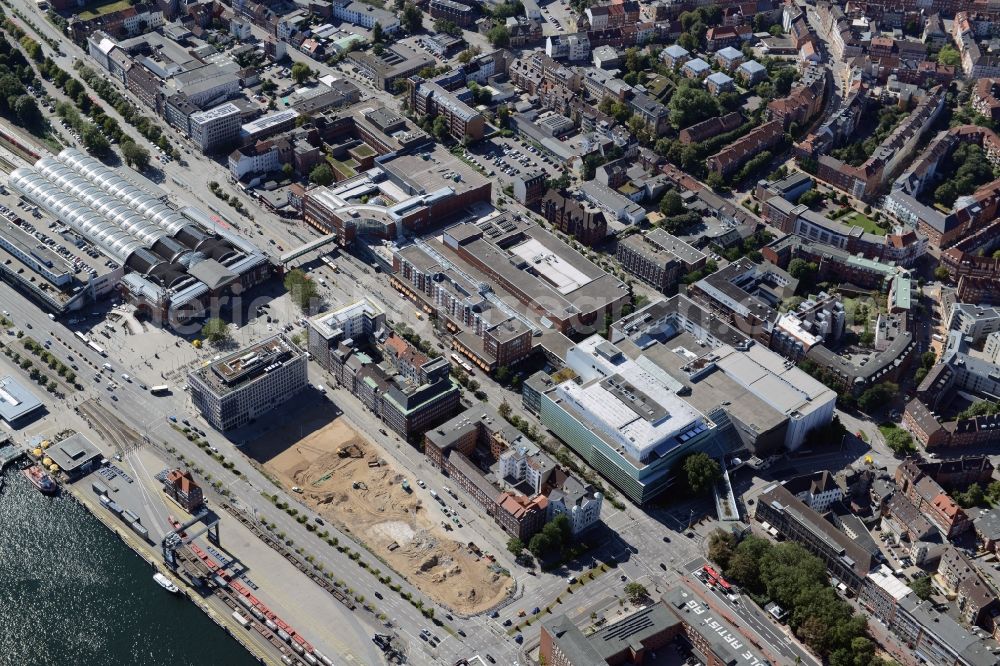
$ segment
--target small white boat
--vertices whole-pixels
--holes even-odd
[[[161,573],[157,572],[153,577],[154,581],[167,591],[175,594],[179,592],[179,588],[168,578]]]

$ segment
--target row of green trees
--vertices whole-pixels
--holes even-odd
[[[31,337],[23,337],[22,342],[23,346],[32,354],[36,356],[51,369],[56,371],[58,375],[64,378],[69,384],[75,384],[76,380],[76,374],[71,368],[67,366],[53,354]]]
[[[112,106],[119,115],[149,141],[176,159],[180,157],[180,153],[172,146],[156,120],[142,114],[137,106],[118,92],[107,79],[78,61],[76,67],[80,76],[100,98]],[[149,161],[149,153],[131,138],[126,138],[121,130],[117,129],[111,136],[121,143],[125,159],[139,168],[145,168]],[[67,90],[67,94],[78,101],[81,94],[85,94],[82,85],[60,69],[51,60],[46,59],[47,70],[55,81],[62,76],[69,77],[78,87],[74,86],[73,93]],[[127,142],[132,144],[128,154],[124,154]]]
[[[35,100],[27,91],[27,86],[38,85],[34,70],[21,51],[5,38],[0,38],[0,116],[5,118],[37,134],[42,134],[45,129],[45,123]],[[41,47],[8,19],[4,19],[3,28],[16,39],[31,57],[40,57]]]
[[[829,577],[823,562],[794,541],[777,544],[751,535],[738,544],[731,533],[717,531],[709,538],[709,556],[731,580],[757,601],[773,600],[789,612],[789,625],[801,640],[820,655],[831,666],[887,666],[887,662],[876,655],[876,644],[868,634],[866,617],[854,612],[850,604],[839,596],[829,583]]]

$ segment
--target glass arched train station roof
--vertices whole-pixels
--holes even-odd
[[[43,157],[34,166],[17,169],[10,175],[9,183],[11,187],[95,243],[123,265],[138,248],[149,248],[162,238],[174,236],[191,222],[149,193],[133,184],[97,160],[74,148],[67,148],[56,157]]]

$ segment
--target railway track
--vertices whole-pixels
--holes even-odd
[[[10,173],[14,170],[18,168],[11,160],[7,159],[4,155],[0,154],[0,169],[6,173]]]
[[[244,512],[226,503],[222,505],[225,510],[235,517],[256,536],[272,549],[276,551],[319,586],[352,611],[356,609],[357,605],[351,597],[343,593],[323,576],[317,573],[310,565],[299,558],[266,532],[260,529],[257,523],[249,518]]]
[[[98,431],[120,451],[123,455],[138,448],[142,442],[138,434],[92,399],[81,403],[79,406],[81,413],[90,419],[94,428]]]
[[[239,611],[250,623],[251,628],[257,633],[264,642],[277,650],[280,655],[284,656],[288,655],[288,646],[262,622],[252,615],[239,603],[235,594],[225,588],[212,586],[212,593],[218,598],[232,611]],[[187,572],[191,576],[198,579],[209,580],[212,574],[211,570],[185,545],[174,551],[179,567]],[[296,659],[295,664],[302,663]]]

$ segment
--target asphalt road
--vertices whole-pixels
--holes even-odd
[[[703,557],[688,562],[685,566],[691,586],[699,588],[703,596],[715,609],[723,609],[740,621],[740,629],[746,629],[757,636],[759,645],[765,647],[790,663],[800,663],[809,666],[820,666],[820,662],[814,656],[787,633],[784,627],[780,627],[760,608],[747,596],[738,594],[731,598],[716,587],[710,586],[699,578],[696,574],[707,562]]]
[[[171,427],[167,418],[172,415],[195,421],[186,394],[175,387],[172,395],[155,399],[138,387],[140,382],[150,385],[157,383],[154,371],[135,361],[142,352],[142,336],[132,337],[117,333],[111,342],[95,336],[107,351],[109,358],[103,358],[80,341],[59,321],[54,322],[6,284],[0,284],[0,298],[17,326],[32,325],[28,332],[38,338],[53,337],[53,353],[64,359],[72,354],[80,368],[78,375],[86,390],[71,395],[60,408],[70,409],[83,400],[95,396],[115,411],[117,416],[140,433],[173,446],[215,478],[226,480],[233,499],[254,510],[258,516],[276,524],[276,532],[283,532],[299,546],[303,546],[339,578],[349,581],[355,593],[363,595],[392,621],[393,629],[403,637],[409,648],[410,664],[432,663],[489,653],[504,664],[516,661],[516,644],[501,628],[498,622],[481,616],[444,622],[454,630],[462,629],[468,636],[463,638],[436,627],[411,605],[371,575],[362,571],[350,558],[325,544],[301,524],[260,497],[261,490],[279,494],[284,500],[312,518],[315,513],[299,503],[296,495],[279,490],[244,459],[233,443],[201,423],[200,427],[208,433],[207,439],[241,470],[243,476],[237,477]],[[345,643],[344,654],[355,654],[356,663],[381,663],[370,647],[370,634],[362,630],[350,644]],[[374,558],[350,537],[327,525],[326,529],[342,543],[361,554],[372,568],[383,568],[384,564]],[[355,422],[345,408],[352,425],[373,439],[382,439],[361,414],[355,414]],[[112,374],[99,370],[106,361],[114,367],[117,401],[111,401],[105,387]],[[434,650],[417,636],[422,627],[428,627],[443,640]],[[484,531],[494,529],[492,524],[456,507],[463,515],[463,522],[478,523]],[[432,605],[424,595],[398,577],[394,577],[404,590]],[[428,464],[407,462],[408,469],[417,470],[421,464],[427,471],[424,478],[430,485],[435,481]],[[356,625],[355,619],[346,617],[336,624],[344,626]],[[438,606],[435,617],[443,619],[448,611]],[[127,372],[134,380],[128,383],[120,378],[120,372]],[[401,445],[400,449],[416,455],[411,447]],[[95,373],[103,375],[100,383],[93,382]],[[138,346],[139,351],[132,352],[129,344]],[[170,349],[191,350],[188,345]],[[373,632],[376,627],[368,626],[366,631]]]
[[[144,368],[132,368],[123,361],[114,344],[103,344],[109,355],[105,360],[79,340],[60,322],[54,322],[6,284],[0,284],[0,298],[17,326],[25,328],[28,323],[32,327],[25,332],[37,338],[50,337],[53,341],[52,352],[68,363],[66,356],[72,355],[79,366],[78,381],[85,386],[83,391],[73,393],[62,403],[48,402],[51,418],[57,418],[61,410],[70,410],[82,401],[95,397],[124,422],[140,433],[175,446],[190,460],[195,462],[219,479],[234,478],[219,463],[189,442],[179,433],[168,426],[167,415],[183,413],[173,398],[152,398],[138,387],[138,382],[146,381]],[[346,609],[337,609],[344,615],[337,623],[344,631],[324,638],[334,638],[333,646],[339,644],[344,653],[358,655],[357,663],[381,663],[380,656],[369,641],[376,625],[361,626]],[[258,489],[267,487],[271,484],[248,465],[240,465],[241,469],[249,482],[244,482],[243,493],[233,493],[251,505],[263,505]],[[112,374],[103,370],[101,383],[93,382],[94,376],[106,361],[115,367],[114,379],[119,387],[113,392],[119,399],[113,402],[105,387]],[[335,570],[344,579],[360,578],[356,573],[358,566],[343,556]],[[301,534],[301,542],[310,534],[301,526],[290,520],[289,533]],[[268,504],[260,507],[265,514],[272,513],[275,520],[288,517]],[[124,370],[136,379],[130,383],[121,379],[119,375]],[[336,550],[325,547],[326,551],[339,555]],[[224,441],[212,442],[221,449]],[[228,454],[230,460],[238,460],[236,456]]]
[[[413,663],[425,663],[489,652],[501,663],[513,663],[518,649],[498,624],[521,609],[548,605],[564,588],[566,571],[532,577],[516,566],[509,567],[526,591],[522,600],[504,610],[498,621],[476,618],[447,623],[469,635],[461,641],[436,628],[435,632],[445,640],[434,654],[414,635],[428,623],[418,612],[368,574],[359,574],[355,563],[323,544],[298,523],[259,498],[259,488],[275,488],[241,458],[231,442],[207,428],[210,442],[239,464],[245,476],[228,484],[235,496],[284,530],[298,544],[308,544],[329,569],[350,580],[358,592],[373,600],[376,590],[385,598],[379,604],[409,642]],[[595,555],[614,555],[622,563],[620,569],[589,584],[588,600],[620,592],[620,574],[630,579],[666,585],[677,576],[676,566],[698,552],[699,544],[678,534],[683,526],[677,512],[641,511],[631,506],[619,512],[607,504],[602,520],[615,535]],[[231,195],[236,191],[228,185],[228,171],[222,164],[193,153],[184,153],[185,166],[176,161],[155,167],[163,172],[162,186],[182,200],[219,209],[262,247],[278,255],[277,244],[288,249],[314,237],[316,233],[299,222],[278,221],[246,197],[239,196],[261,227],[225,207],[208,189],[208,181],[217,180]],[[170,443],[218,478],[233,477],[214,460],[168,427],[166,417],[170,414],[192,414],[183,392],[154,401],[134,384],[120,382],[115,410],[139,431]],[[183,344],[173,347],[169,333],[155,337],[154,347],[140,346],[136,353],[125,345],[147,345],[137,339],[119,335],[108,347],[112,363],[150,386],[158,382],[158,373],[176,372],[184,363],[208,357]],[[376,296],[400,320],[414,327],[427,326],[409,315],[412,306],[402,302],[388,287],[386,276],[367,271],[364,263],[346,255],[341,261],[350,279],[330,279],[329,298],[334,301],[360,294]],[[471,509],[459,510],[464,524],[506,563],[503,533],[486,517]],[[352,396],[336,390],[329,396],[356,428],[377,441],[380,424],[369,416]],[[62,68],[72,72],[73,55],[84,59],[95,69],[84,51],[59,35],[27,0],[11,0],[51,37],[59,39],[67,56],[55,58]],[[414,449],[398,442],[398,449],[388,451],[398,462],[435,488],[447,483]],[[48,330],[63,326],[49,321],[39,310],[3,286],[4,301],[19,322],[27,319]],[[849,449],[802,461],[802,466],[819,469],[864,458],[864,451]],[[842,419],[850,430],[864,429],[873,443],[876,460],[892,464],[873,425],[842,414]],[[505,399],[517,409],[520,397],[487,380],[482,384],[492,405]],[[88,359],[98,367],[103,361],[66,331],[60,336],[75,356]],[[265,324],[259,320],[237,331],[237,338],[246,342],[265,334]],[[334,70],[290,49],[290,58],[303,61],[324,74],[352,75],[340,69]],[[393,97],[352,76],[366,95],[395,107]],[[81,371],[81,381],[106,400],[107,392],[92,381],[94,373]],[[282,324],[298,315],[290,306],[278,304]],[[186,140],[158,119],[176,145],[187,146]],[[126,128],[130,126],[102,101],[102,106]],[[164,357],[153,362],[147,355],[154,351]],[[349,536],[337,535],[342,543],[353,543]],[[314,366],[310,371],[315,378],[323,375]],[[253,27],[255,35],[263,37],[263,30]],[[296,497],[284,497],[293,504]]]

